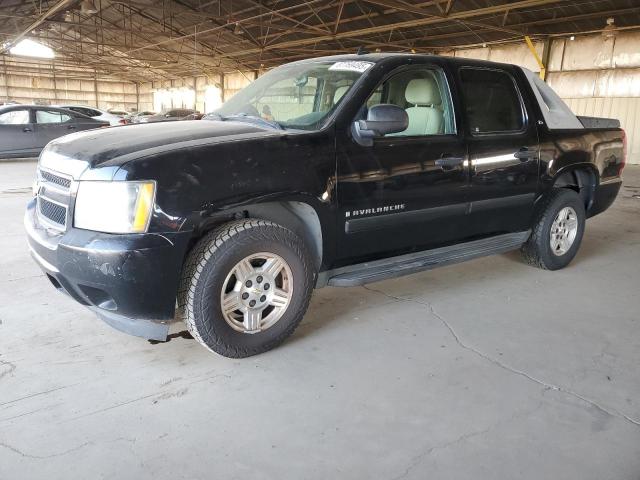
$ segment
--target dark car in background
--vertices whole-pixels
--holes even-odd
[[[156,115],[156,112],[152,111],[139,111],[141,112],[136,112],[131,114],[130,117],[131,123],[140,123],[141,119],[144,118],[151,116]]]
[[[31,105],[13,105],[0,107],[0,158],[9,158],[37,156],[49,141],[74,132],[109,126],[109,122],[95,120],[84,115],[60,108]]]
[[[191,115],[198,114],[200,113],[196,110],[190,109],[173,109],[171,110],[164,111],[155,115],[148,116],[140,119],[139,123],[147,123],[169,121],[175,121],[180,120]]]
[[[203,118],[204,114],[196,112],[196,113],[191,114],[181,118],[178,120],[200,120]]]

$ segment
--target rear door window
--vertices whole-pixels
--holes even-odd
[[[507,72],[499,70],[465,67],[460,70],[460,76],[464,99],[466,120],[471,134],[509,133],[523,131],[525,124],[525,116],[521,98],[513,78]]]
[[[56,111],[44,110],[36,110],[36,122],[39,124],[57,124],[69,122],[73,121],[73,118],[68,114]]]

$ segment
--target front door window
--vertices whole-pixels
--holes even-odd
[[[429,68],[417,68],[405,71],[392,76],[377,88],[367,102],[367,108],[377,104],[392,104],[403,108],[407,113],[409,121],[407,129],[401,132],[386,135],[406,137],[456,134],[455,124],[451,102],[444,75],[440,70]]]

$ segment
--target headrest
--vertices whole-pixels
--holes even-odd
[[[342,86],[335,89],[334,96],[333,101],[334,99],[334,105],[338,103],[338,102],[344,95],[348,90],[350,88],[347,86]]]
[[[409,81],[405,91],[405,97],[407,102],[414,105],[440,105],[442,101],[437,84],[433,78],[425,78],[423,79],[413,79]]]

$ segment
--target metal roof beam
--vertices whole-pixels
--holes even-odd
[[[272,44],[265,46],[262,50],[274,50],[279,48],[283,48],[299,46],[331,41],[338,39],[359,37],[401,29],[436,24],[458,20],[465,20],[470,18],[502,12],[507,8],[513,11],[518,9],[555,3],[566,2],[566,0],[521,0],[504,5],[494,5],[492,6],[452,13],[447,17],[424,17],[402,22],[398,22],[375,26],[354,30],[341,32],[334,35],[317,36],[310,38],[290,40]],[[234,57],[246,55],[251,55],[263,51],[259,49],[246,49],[239,52],[235,52],[225,55],[229,57]]]
[[[76,0],[60,0],[48,10],[42,14],[25,29],[12,40],[3,46],[0,46],[0,54],[8,50],[16,44],[50,17],[58,13]]]

